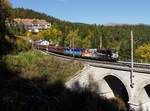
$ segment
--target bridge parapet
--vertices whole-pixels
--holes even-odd
[[[99,68],[103,67],[101,68],[106,68],[118,70],[127,71],[131,71],[131,68],[127,65],[114,65],[110,64],[96,63],[89,63],[90,66],[97,67],[101,67]],[[134,73],[135,72],[144,73],[150,74],[150,67],[145,68],[144,66],[144,68],[140,67],[137,67],[133,68]]]

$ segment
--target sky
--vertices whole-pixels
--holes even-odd
[[[91,24],[100,24],[119,23],[136,24],[141,23],[146,24],[150,24],[150,0],[10,0],[11,3],[14,8],[17,7],[29,8],[32,9],[36,11],[42,12],[60,19],[63,20],[74,22],[86,23]]]

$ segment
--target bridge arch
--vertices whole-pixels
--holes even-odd
[[[144,103],[148,101],[150,102],[150,81],[144,81],[140,86],[136,88],[136,93],[137,91],[136,95],[134,95],[135,100],[133,101],[136,101],[138,103]]]
[[[102,80],[100,84],[100,90],[101,90],[105,91],[101,93],[105,93],[107,94],[103,96],[112,97],[119,96],[121,98],[126,102],[128,102],[130,100],[131,96],[130,88],[129,88],[127,83],[126,83],[124,79],[119,76],[117,75],[119,74],[109,73],[106,74],[104,74],[102,78]]]
[[[149,84],[144,87],[147,94],[150,99],[150,84]]]

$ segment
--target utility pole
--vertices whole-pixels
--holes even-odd
[[[134,66],[133,61],[133,31],[131,29],[131,66],[130,79],[130,83],[131,81],[130,85],[132,89],[134,84],[133,81],[133,64]]]
[[[72,48],[71,47],[72,42],[71,44],[71,38],[70,40],[70,46],[68,47]]]
[[[74,36],[73,38],[73,58],[74,56]]]
[[[102,46],[102,37],[101,35],[99,39],[100,41],[99,47],[101,50]]]

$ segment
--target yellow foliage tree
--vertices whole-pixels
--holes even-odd
[[[39,34],[32,34],[31,39],[35,41],[39,40],[43,40],[45,38]]]
[[[30,32],[26,32],[25,35],[28,39],[31,39],[32,33]]]
[[[143,60],[145,62],[149,62],[150,64],[150,44],[143,44],[143,45],[139,47],[135,50],[135,54],[137,58]]]
[[[40,32],[37,34],[38,36],[39,37],[46,40],[51,41],[57,44],[59,44],[61,40],[62,36],[62,32],[54,28],[51,28]]]

